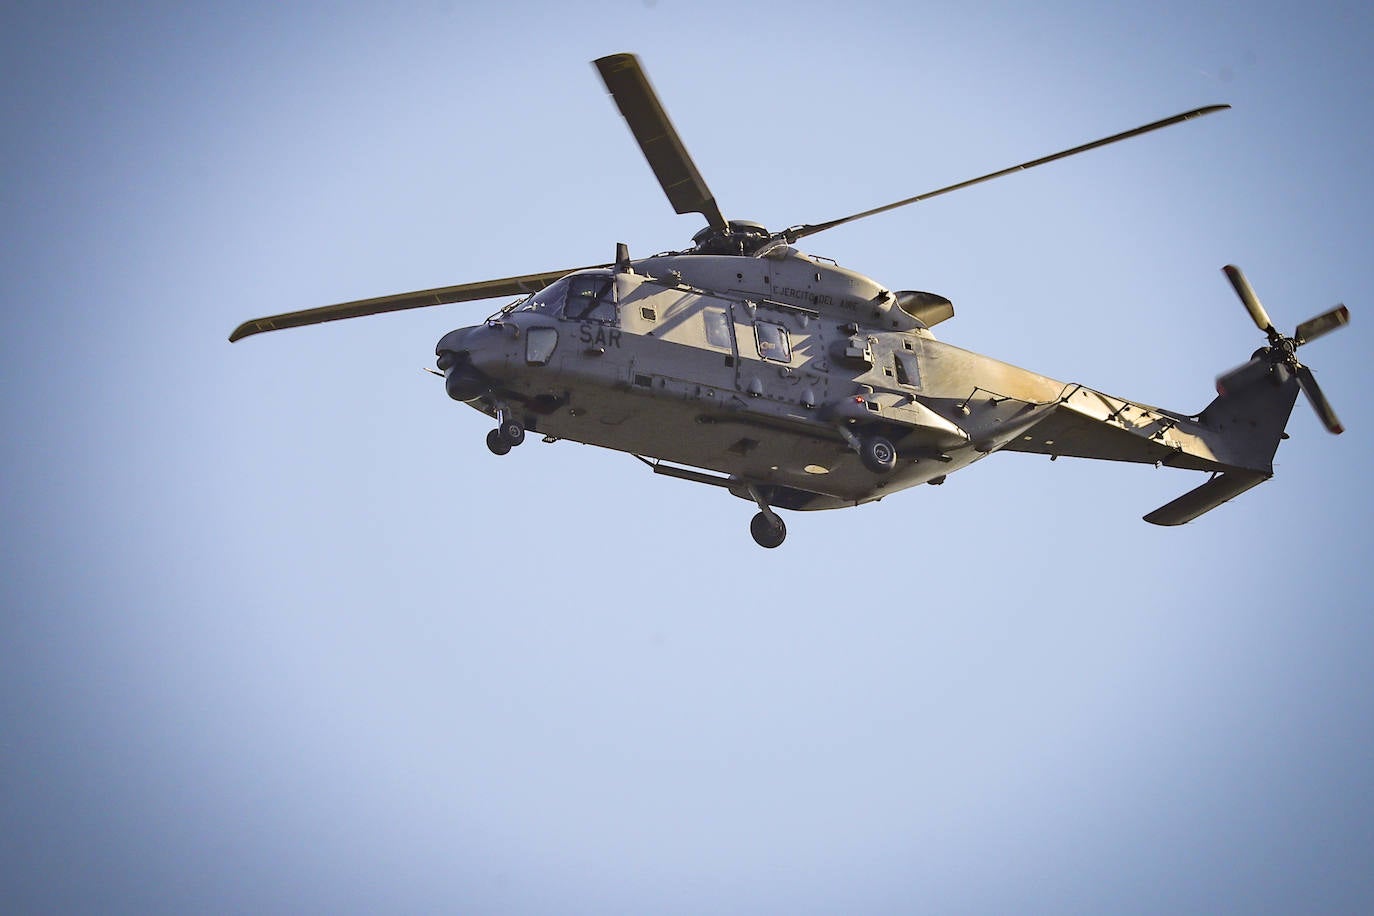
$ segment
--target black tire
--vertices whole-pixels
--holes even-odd
[[[897,465],[897,452],[891,441],[882,436],[875,435],[866,438],[862,441],[860,451],[861,461],[867,469],[876,474],[889,474]]]
[[[786,537],[786,527],[781,519],[773,520],[760,510],[751,521],[750,528],[751,534],[756,543],[765,548],[775,548],[781,545]]]
[[[509,441],[502,435],[500,430],[493,429],[487,434],[486,441],[487,446],[492,453],[499,456],[509,453],[512,447]]]
[[[519,422],[515,420],[508,420],[499,428],[498,432],[506,441],[510,447],[516,447],[523,443],[526,434],[523,425]]]

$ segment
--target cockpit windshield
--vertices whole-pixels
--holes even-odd
[[[561,309],[567,294],[569,278],[564,278],[556,281],[543,289],[527,297],[520,307],[519,311],[538,311],[556,314]]]
[[[531,295],[519,305],[519,311],[534,311],[557,314],[569,320],[611,323],[616,320],[615,287],[614,277],[608,273],[600,274],[577,274],[562,278],[542,290]]]

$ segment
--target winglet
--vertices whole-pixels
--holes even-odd
[[[1214,478],[1143,517],[1148,523],[1164,526],[1175,526],[1184,524],[1215,508],[1266,480],[1270,475],[1241,471],[1228,471]]]

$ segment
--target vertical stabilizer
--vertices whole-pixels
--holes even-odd
[[[1264,355],[1257,355],[1253,360],[1217,379],[1218,395],[1200,415],[1200,424],[1210,432],[1216,457],[1226,464],[1268,474],[1272,473],[1272,460],[1282,438],[1300,389],[1298,381],[1283,364],[1273,362]]]

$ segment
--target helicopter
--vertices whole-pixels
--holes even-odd
[[[1300,391],[1331,434],[1343,432],[1338,418],[1296,349],[1350,321],[1344,304],[1311,318],[1286,337],[1274,325],[1241,270],[1228,264],[1223,273],[1268,343],[1217,380],[1215,399],[1196,415],[1158,408],[1055,379],[943,342],[930,330],[955,314],[949,298],[925,291],[893,289],[824,257],[804,254],[794,244],[826,230],[1229,108],[1206,106],[945,187],[837,219],[772,231],[753,221],[727,220],[683,144],[636,56],[621,52],[592,62],[676,213],[701,215],[707,222],[688,248],[636,259],[618,242],[613,262],[359,300],[245,321],[228,338],[386,312],[518,295],[482,323],[445,333],[434,350],[447,395],[496,421],[485,437],[490,452],[504,456],[534,433],[547,444],[565,440],[626,452],[660,475],[716,487],[757,505],[750,535],[763,548],[780,547],[788,531],[778,510],[821,510],[863,505],[918,484],[942,485],[948,475],[1000,450],[1119,461],[1208,472],[1208,481],[1143,517],[1146,522],[1168,526],[1185,524],[1273,476],[1272,460]]]

